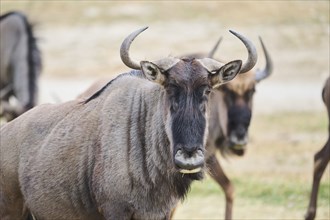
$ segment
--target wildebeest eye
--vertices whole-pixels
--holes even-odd
[[[211,91],[210,87],[206,86],[207,87],[202,87],[199,94],[202,95],[198,97],[200,104],[199,103],[199,108],[201,112],[205,112],[206,108],[206,106],[208,99],[208,95],[209,95]]]
[[[173,84],[169,84],[167,90],[168,94],[170,98],[171,107],[170,107],[172,112],[173,112],[177,111],[179,107],[180,97],[180,88],[177,86]]]
[[[201,112],[205,112],[206,108],[206,104],[207,103],[203,102],[199,105],[199,108]]]
[[[212,89],[208,86],[201,86],[201,87],[197,89],[197,93],[196,94],[198,97],[206,95],[207,96],[210,94],[211,90]]]
[[[229,97],[233,100],[235,100],[237,96],[236,93],[230,90],[228,90],[227,93]]]
[[[171,109],[174,113],[175,112],[178,110],[179,106],[178,102],[174,101],[173,101],[171,105]]]
[[[226,97],[231,99],[234,100],[235,100],[237,95],[236,94],[233,90],[230,89],[225,86],[219,88],[221,89],[219,90],[223,91]]]
[[[250,100],[255,92],[255,90],[253,89],[249,90],[244,94],[244,96],[246,100]]]

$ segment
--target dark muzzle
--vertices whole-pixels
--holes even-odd
[[[248,130],[251,118],[251,110],[246,106],[240,106],[234,105],[229,109],[228,114],[228,119],[229,145],[229,149],[235,154],[240,156],[244,154],[245,148],[248,142]]]
[[[175,153],[174,160],[175,165],[179,168],[180,172],[185,174],[196,173],[200,172],[204,164],[204,154],[200,147],[193,150],[189,149],[187,150],[183,148],[181,148]]]

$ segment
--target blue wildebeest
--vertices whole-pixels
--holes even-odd
[[[307,212],[305,216],[305,220],[312,220],[314,219],[316,215],[317,205],[317,200],[318,190],[321,178],[330,160],[330,76],[326,81],[322,94],[323,101],[325,104],[327,110],[328,116],[329,125],[328,132],[329,132],[327,141],[322,149],[315,154],[314,159],[314,170],[313,181],[312,190],[310,198],[310,200]]]
[[[1,58],[0,65],[0,117],[4,117],[8,122],[36,105],[38,93],[38,79],[41,69],[41,55],[36,43],[36,38],[34,37],[32,25],[28,22],[27,18],[23,13],[17,12],[10,12],[0,16],[0,54]]]
[[[136,69],[118,76],[101,89],[83,101],[75,100],[61,104],[40,105],[2,127],[0,131],[1,139],[1,149],[0,166],[2,178],[0,180],[0,219],[21,219],[27,216],[26,210],[30,210],[37,219],[168,219],[171,211],[177,202],[184,197],[192,181],[203,177],[205,166],[205,149],[208,121],[208,96],[213,89],[234,78],[242,68],[242,61],[236,60],[223,64],[212,59],[181,59],[169,57],[153,62],[146,61],[136,62],[129,57],[129,48],[136,36],[147,28],[143,28],[132,33],[124,41],[121,48],[121,58],[128,67]],[[250,59],[243,67],[256,62],[253,46],[249,43]],[[250,41],[241,36],[244,42]]]
[[[225,219],[229,220],[232,219],[232,212],[234,188],[231,182],[224,172],[219,162],[216,157],[217,150],[220,150],[223,155],[230,153],[241,156],[245,153],[245,148],[248,142],[248,130],[252,114],[252,105],[253,97],[257,83],[266,78],[273,72],[273,64],[269,54],[261,38],[260,41],[262,46],[266,61],[265,67],[261,70],[249,70],[252,68],[244,69],[242,68],[240,72],[245,74],[239,74],[235,79],[212,91],[210,97],[209,135],[207,141],[206,149],[207,155],[207,161],[208,171],[212,178],[221,186],[225,193],[226,203]],[[197,53],[185,56],[189,58],[202,58],[207,57],[212,58],[222,39],[220,38],[211,51],[207,54]]]

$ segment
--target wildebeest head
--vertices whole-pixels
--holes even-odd
[[[255,88],[257,83],[266,78],[271,74],[273,67],[272,61],[266,48],[261,38],[259,38],[265,55],[266,64],[263,70],[240,71],[245,74],[240,74],[232,81],[222,86],[218,90],[223,93],[224,100],[226,104],[227,116],[227,126],[228,146],[230,150],[234,153],[238,155],[243,155],[245,151],[245,148],[248,142],[248,130],[252,114],[252,106],[253,96],[255,92]],[[215,50],[218,46],[219,40],[213,49],[210,53],[212,58]]]
[[[143,28],[134,32],[126,38],[121,47],[121,57],[123,62],[129,67],[135,69],[141,69],[144,75],[147,79],[160,85],[164,93],[164,110],[163,119],[165,126],[166,134],[169,140],[175,166],[180,172],[186,174],[199,173],[204,165],[204,153],[207,133],[208,129],[207,125],[208,99],[211,90],[218,87],[222,84],[233,79],[239,72],[242,65],[242,61],[236,60],[223,64],[210,58],[198,59],[181,59],[170,57],[153,62],[145,61],[137,62],[131,59],[128,52],[131,43],[137,35],[147,28]],[[256,59],[256,53],[250,56]],[[251,43],[250,47],[254,47]]]

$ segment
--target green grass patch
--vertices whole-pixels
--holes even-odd
[[[235,197],[238,198],[246,199],[252,202],[263,203],[270,205],[280,206],[282,205],[288,207],[302,208],[306,207],[309,197],[311,189],[311,184],[301,180],[296,180],[288,178],[282,178],[279,180],[269,179],[269,177],[264,179],[250,178],[243,176],[240,178],[234,178],[232,179],[235,189]],[[218,184],[210,178],[208,178],[201,182],[195,182],[192,186],[191,191],[187,197],[199,197],[204,198],[208,196],[219,195],[219,197],[224,197],[224,193]],[[321,206],[329,206],[330,202],[330,185],[329,181],[321,181],[319,190],[318,203]]]
[[[282,178],[283,179],[277,180],[272,179],[270,180],[244,179],[234,179],[234,183],[236,187],[236,193],[237,197],[253,200],[271,205],[281,206],[295,208],[302,208],[306,207],[308,199],[310,194],[311,186],[310,184],[306,184],[306,182]],[[329,205],[330,191],[330,182],[321,182],[318,201],[320,206],[323,205]]]

